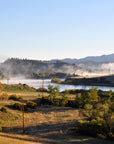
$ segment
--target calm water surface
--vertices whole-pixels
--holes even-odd
[[[32,87],[37,88],[42,87],[42,79],[31,79],[17,78],[13,78],[9,80],[2,80],[1,83],[6,84],[17,84],[21,83],[22,84],[26,84]],[[92,86],[88,86],[78,85],[69,85],[57,84],[51,83],[51,79],[45,79],[44,82],[44,87],[47,88],[48,88],[49,83],[50,84],[55,86],[59,85],[60,87],[60,91],[62,91],[68,89],[84,89],[88,90],[88,89],[92,88]],[[100,86],[94,86],[97,87],[99,89],[106,91],[113,90],[114,92],[114,87]]]

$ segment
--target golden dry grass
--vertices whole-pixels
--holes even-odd
[[[13,139],[11,135],[8,136],[7,134],[2,134],[4,133],[1,134],[0,132],[0,144],[40,144],[42,143],[27,141],[29,140],[21,140],[21,139],[18,135],[18,138],[13,137]]]
[[[43,123],[49,124],[62,123],[67,123],[69,121],[73,121],[78,120],[81,118],[78,115],[78,110],[70,108],[64,108],[56,107],[52,106],[54,107],[40,107],[28,113],[26,113],[24,114],[25,122],[25,127],[39,125]],[[2,119],[3,118],[2,116],[4,115],[4,119],[8,120],[7,121],[7,124],[5,120],[5,122],[3,122],[3,126],[6,127],[21,127],[22,125],[22,112],[17,110],[12,110],[8,109],[9,112],[7,113],[9,114],[0,112],[1,114],[0,118]]]
[[[0,119],[3,119],[2,124],[3,128],[3,132],[0,133],[0,144],[112,144],[112,142],[96,139],[91,137],[83,136],[73,136],[67,133],[67,128],[73,126],[77,120],[85,118],[79,115],[79,110],[77,109],[70,108],[66,107],[46,106],[40,106],[42,107],[37,107],[37,109],[26,112],[24,116],[25,120],[25,134],[22,134],[22,112],[17,110],[13,110],[7,107],[8,111],[8,113],[6,113],[0,112]],[[8,105],[11,105],[15,103],[15,101],[9,100],[7,101],[0,101],[0,107]],[[28,100],[28,94],[22,96]],[[32,97],[35,99],[38,96],[36,95]]]
[[[38,92],[32,92],[34,93],[27,92],[29,93],[25,92],[27,93],[12,92],[7,92],[8,96],[15,95],[20,96],[25,100],[33,100],[38,98],[42,98],[42,95],[44,97],[48,97],[49,94],[45,92],[44,93]],[[70,100],[74,100],[75,98],[75,94],[68,94],[69,101]],[[4,93],[3,91],[2,93]]]

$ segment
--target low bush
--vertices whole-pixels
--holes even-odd
[[[55,98],[53,102],[53,105],[58,106],[60,105],[60,99],[59,98]]]
[[[68,98],[67,93],[62,93],[61,95],[61,99],[58,101],[60,101],[59,104],[61,106],[66,106],[68,102]]]
[[[88,135],[96,137],[98,136],[101,137],[99,136],[106,138],[108,133],[108,129],[106,124],[104,120],[99,118],[98,120],[93,119],[92,121],[83,121],[81,120],[76,123],[76,131],[81,134]]]
[[[10,96],[9,99],[10,100],[19,101],[17,100],[22,100],[22,97],[19,96],[19,97],[15,94],[14,94]]]
[[[58,78],[54,78],[50,81],[53,83],[62,83],[62,80]]]
[[[23,99],[20,95],[18,98],[18,101],[23,100]]]
[[[37,92],[47,92],[49,91],[45,88],[39,88],[38,87]]]
[[[70,107],[75,108],[76,107],[75,104],[74,100],[68,100],[67,105],[66,103],[66,107]]]
[[[22,104],[20,103],[15,103],[13,106],[13,108],[18,110],[22,110]]]
[[[37,102],[38,106],[45,105],[52,105],[52,103],[49,99],[48,101],[48,98],[42,97],[43,98],[39,98]]]
[[[38,104],[32,101],[28,101],[26,105],[27,108],[30,108],[35,109],[37,105]]]
[[[15,95],[12,95],[8,98],[11,100],[16,100],[14,101],[18,100],[18,99],[17,95],[13,94]]]
[[[102,139],[106,139],[107,137],[105,135],[101,134],[97,134],[97,137]]]
[[[7,113],[7,108],[4,107],[3,106],[0,110],[1,111],[5,113]]]
[[[70,94],[76,94],[76,91],[78,90],[74,89],[69,89],[64,91],[67,92]]]
[[[108,135],[110,139],[114,141],[114,133],[112,132],[111,131]]]

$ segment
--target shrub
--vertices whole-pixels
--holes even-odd
[[[94,136],[95,137],[99,135],[97,134],[100,134],[106,136],[107,136],[108,131],[107,126],[104,120],[103,119],[99,119],[97,120],[93,119],[92,121],[83,121],[81,120],[76,123],[76,129],[78,133],[86,135]]]
[[[8,96],[9,97],[7,93],[4,93],[0,95],[0,100],[8,100]]]
[[[112,102],[110,106],[110,109],[113,113],[114,109],[114,102]]]
[[[10,96],[9,99],[10,100],[18,101],[23,99],[20,95],[19,97],[15,94],[14,94]]]
[[[87,133],[88,125],[89,121],[83,121],[81,120],[77,122],[76,125],[76,131],[81,134],[89,134]]]
[[[38,87],[37,92],[46,92],[49,91],[45,88],[39,88]]]
[[[49,85],[48,88],[49,94],[48,99],[51,103],[55,104],[56,98],[58,95],[59,97],[59,90],[60,92],[59,87],[60,86],[55,86],[55,87],[51,85]]]
[[[8,98],[11,100],[16,100],[14,101],[18,100],[18,98],[15,94],[13,95],[12,95]]]
[[[83,100],[81,92],[80,94],[79,92],[76,96],[75,100],[75,104],[77,108],[82,108],[83,104]]]
[[[53,83],[62,83],[62,80],[58,78],[54,78],[50,81]]]
[[[71,94],[76,94],[76,89],[68,89],[64,91],[68,93]]]
[[[7,109],[4,107],[3,106],[0,110],[1,111],[7,113]]]
[[[13,109],[14,108],[18,110],[22,110],[22,104],[20,103],[16,103],[13,105]]]
[[[41,97],[43,98],[38,99],[38,105],[52,105],[52,102],[49,102],[51,101],[47,99],[49,98]]]
[[[93,110],[93,105],[89,104],[85,104],[84,108],[85,112],[84,110],[84,115],[88,117],[90,120],[92,118]]]
[[[98,102],[99,96],[98,97],[98,92],[97,88],[92,87],[87,94],[86,100],[88,104],[89,103],[93,104],[97,102]]]
[[[65,93],[62,93],[61,96],[60,102],[60,106],[64,106],[68,103],[68,99],[66,91]]]
[[[55,98],[53,103],[54,105],[59,106],[60,104],[60,99],[59,98]]]
[[[107,137],[105,135],[101,134],[97,134],[97,137],[102,139],[106,139]]]
[[[38,104],[32,101],[28,101],[26,105],[28,108],[32,108],[32,109],[36,108],[37,105]]]
[[[24,99],[20,96],[19,95],[18,100],[22,100]]]
[[[68,107],[76,108],[75,107],[75,102],[72,100],[68,100],[67,104],[65,105]]]
[[[110,132],[108,135],[111,140],[114,140],[114,133]]]

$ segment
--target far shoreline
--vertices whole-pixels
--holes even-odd
[[[106,75],[98,76],[89,76],[81,77],[83,76],[77,77],[66,78],[64,81],[59,82],[59,80],[56,81],[55,79],[55,82],[53,78],[51,81],[52,83],[56,83],[66,85],[72,85],[76,86],[74,85],[89,86],[103,86],[110,87],[114,87],[114,74],[110,75]]]

